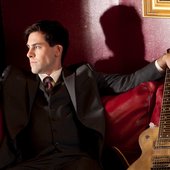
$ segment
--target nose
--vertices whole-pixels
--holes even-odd
[[[35,55],[32,49],[30,48],[29,48],[27,53],[27,57],[30,58],[34,57]]]

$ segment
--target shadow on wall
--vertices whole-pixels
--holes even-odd
[[[114,6],[109,9],[103,13],[104,14],[100,17],[100,21],[105,37],[105,42],[108,47],[113,53],[114,55],[105,60],[100,60],[95,63],[95,68],[99,71],[103,71],[107,73],[129,73],[134,71],[146,65],[148,62],[144,60],[145,52],[144,40],[142,30],[142,25],[141,19],[134,7],[128,6],[120,5],[118,6]]]

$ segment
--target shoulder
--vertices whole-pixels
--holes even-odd
[[[1,81],[4,82],[14,82],[12,83],[22,80],[27,80],[25,79],[36,77],[33,73],[30,72],[32,71],[25,70],[21,68],[11,65],[10,65],[6,67],[1,76]]]
[[[89,70],[93,71],[93,68],[91,64],[87,63],[76,63],[78,64],[74,64],[67,66],[67,69],[74,72],[75,71],[82,68],[91,69]]]

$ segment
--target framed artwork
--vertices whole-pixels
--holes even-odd
[[[170,18],[170,0],[142,0],[143,4],[143,16],[146,17],[150,17],[165,18]]]

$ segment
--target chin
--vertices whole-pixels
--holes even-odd
[[[31,68],[31,72],[34,74],[38,74],[38,71],[34,69]]]

